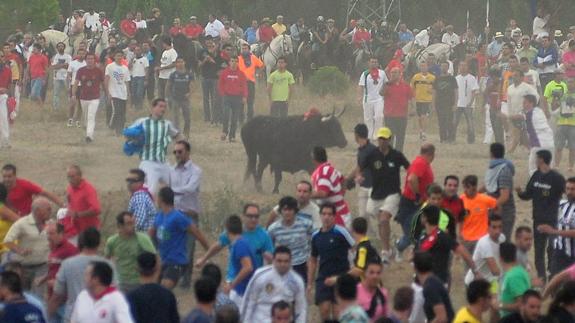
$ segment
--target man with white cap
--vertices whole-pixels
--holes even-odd
[[[496,62],[499,57],[500,54],[504,44],[504,35],[500,32],[496,32],[494,39],[491,43],[489,43],[487,50],[487,56],[491,63]]]
[[[284,18],[282,15],[278,15],[276,18],[276,23],[275,23],[271,26],[274,30],[277,36],[278,35],[282,35],[287,32],[287,27],[284,23]]]
[[[185,26],[184,30],[184,34],[185,34],[187,38],[194,40],[198,40],[199,37],[204,31],[203,27],[199,24],[197,22],[197,17],[195,16],[191,16],[190,18],[190,22]]]

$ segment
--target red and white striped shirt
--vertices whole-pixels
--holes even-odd
[[[344,178],[339,171],[334,168],[328,161],[319,165],[312,174],[311,180],[312,180],[313,191],[323,191],[328,193],[327,197],[323,199],[319,199],[315,202],[319,205],[327,203],[334,204],[336,207],[336,224],[348,227],[351,223],[351,215],[347,203],[344,198],[345,191],[343,185]]]

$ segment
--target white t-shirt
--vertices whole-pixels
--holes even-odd
[[[220,32],[224,29],[224,26],[222,22],[221,22],[217,19],[215,19],[214,22],[208,22],[205,27],[204,32],[206,36],[218,37],[220,36]]]
[[[87,291],[88,290],[83,290],[77,297],[71,318],[71,322],[76,322],[80,323],[84,322],[97,323],[133,323],[134,321],[131,315],[128,303],[122,293],[117,290],[106,294],[97,300],[93,299]]]
[[[80,61],[78,60],[74,60],[70,62],[67,72],[70,73],[71,73],[71,80],[70,85],[72,86],[74,81],[76,78],[76,74],[79,69],[87,65],[85,60]]]
[[[535,133],[528,133],[530,140],[530,142],[536,145],[538,143],[539,147],[546,148],[555,147],[554,139],[554,135],[548,120],[543,111],[539,108],[535,107],[532,112],[530,118],[526,118],[526,122],[529,128],[533,129]],[[532,138],[533,135],[536,138]]]
[[[449,33],[444,33],[442,37],[442,42],[451,46],[455,46],[459,44],[460,42],[460,37],[456,34],[454,33],[450,35]]]
[[[464,76],[462,75],[458,75],[455,77],[457,82],[458,88],[458,94],[457,107],[471,107],[471,103],[473,99],[473,92],[479,90],[477,79],[472,74],[468,74]]]
[[[523,82],[517,86],[512,83],[508,88],[507,93],[507,97],[509,116],[522,114],[523,110],[523,106],[524,96],[530,94],[535,96],[538,101],[539,96],[535,87],[527,83]]]
[[[178,56],[177,51],[173,48],[169,48],[171,49],[165,50],[162,54],[161,59],[161,63],[160,67],[165,67],[170,65],[174,63],[176,60]],[[170,74],[175,71],[175,66],[172,68],[168,69],[160,70],[159,74],[159,78],[162,79],[169,79]]]
[[[85,13],[83,17],[85,22],[85,26],[93,31],[96,31],[100,23],[100,20],[99,13],[90,14],[89,12]]]
[[[65,53],[63,54],[56,53],[52,59],[52,66],[59,64],[69,64],[72,60],[71,56],[70,55]],[[61,68],[54,71],[54,79],[57,80],[66,80],[67,76],[67,68]]]
[[[542,33],[547,32],[545,28],[545,24],[546,25],[548,21],[550,16],[548,15],[546,15],[546,16],[542,18],[537,16],[534,18],[533,23],[533,35],[537,35]]]
[[[145,77],[146,75],[146,70],[149,66],[149,62],[146,56],[142,56],[141,58],[133,58],[131,66],[132,70],[131,71],[131,76],[134,77]]]
[[[109,77],[108,91],[109,91],[111,97],[124,100],[127,100],[127,87],[126,82],[130,81],[131,78],[129,69],[123,65],[119,65],[114,62],[106,66],[105,72],[105,76]]]
[[[134,22],[136,26],[137,29],[145,29],[147,28],[147,24],[145,20],[135,21],[134,19]]]
[[[379,93],[384,84],[388,82],[386,74],[383,70],[379,69],[379,78],[376,83],[368,70],[362,73],[359,80],[358,85],[363,87],[363,102],[374,102],[383,101],[383,97]]]
[[[539,73],[533,69],[529,69],[529,71],[525,73],[524,74],[524,82],[525,82],[536,87],[536,89],[541,89],[541,85],[539,77]]]
[[[476,266],[476,268],[481,277],[485,279],[489,282],[499,279],[492,274],[487,263],[487,258],[493,258],[501,269],[499,259],[499,244],[505,241],[505,236],[500,233],[499,242],[493,241],[488,234],[479,239],[476,245],[472,258]],[[469,269],[464,279],[466,285],[469,285],[475,278],[473,273]]]

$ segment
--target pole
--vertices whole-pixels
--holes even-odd
[[[486,9],[486,26],[488,27],[490,26],[489,19],[490,4],[490,0],[487,0]]]
[[[466,31],[469,30],[469,22],[470,14],[469,10],[467,10],[466,19]]]

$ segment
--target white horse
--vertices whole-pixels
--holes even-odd
[[[73,54],[75,49],[79,47],[80,42],[84,40],[84,35],[83,33],[78,36],[74,37],[71,39],[68,35],[63,32],[56,30],[49,29],[39,33],[45,38],[47,46],[53,46],[53,48],[56,48],[59,42],[63,42],[66,46],[65,53]]]
[[[266,74],[268,77],[275,68],[276,67],[277,59],[281,57],[286,57],[290,56],[294,54],[293,42],[291,36],[283,34],[275,37],[267,48],[262,56],[262,59],[265,65],[266,69]],[[255,43],[252,47],[252,51],[257,48]]]

